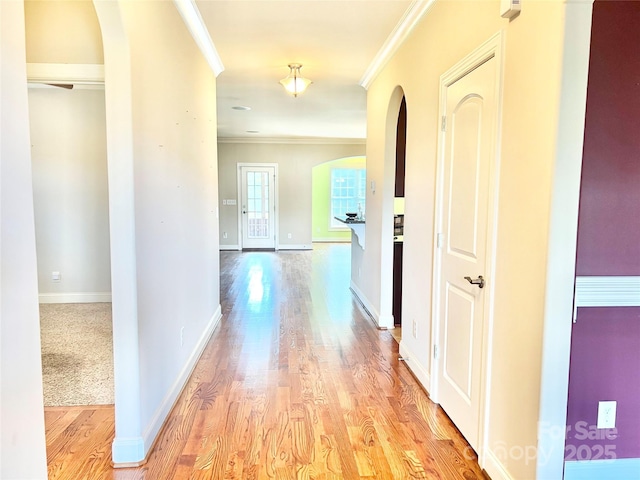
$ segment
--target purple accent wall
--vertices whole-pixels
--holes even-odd
[[[609,446],[608,450],[618,458],[634,458],[640,456],[640,307],[590,308],[579,308],[577,322],[573,327],[569,391],[568,428],[565,455],[568,460],[583,460],[594,459],[601,451],[597,444],[603,447],[601,459],[604,459],[604,447]],[[617,400],[616,432],[596,431],[598,402],[603,400]],[[600,438],[589,438],[596,435]]]
[[[579,217],[576,276],[640,276],[640,1],[595,1],[593,15]],[[640,307],[619,307],[597,308],[579,308],[577,322],[573,325],[569,382],[568,413],[568,429],[565,454],[566,460],[586,460],[600,458],[640,458]],[[596,425],[598,402],[604,400],[616,400],[618,409],[615,433],[589,428]]]
[[[577,257],[577,275],[640,275],[640,1],[595,1],[594,6],[585,127]]]

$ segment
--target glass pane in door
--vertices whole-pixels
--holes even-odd
[[[247,202],[248,238],[253,239],[262,239],[271,237],[269,226],[269,176],[268,172],[247,172]]]

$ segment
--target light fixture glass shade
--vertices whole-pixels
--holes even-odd
[[[286,91],[296,97],[301,93],[303,93],[306,89],[312,82],[312,81],[303,77],[300,72],[302,65],[298,64],[289,64],[290,71],[288,76],[278,82],[282,84]]]

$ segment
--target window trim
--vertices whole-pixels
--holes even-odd
[[[329,194],[329,221],[328,230],[337,232],[344,231],[349,231],[349,228],[335,219],[334,212],[333,205],[334,198],[333,194],[334,184],[334,172],[339,171],[355,171],[355,183],[354,187],[356,195],[353,197],[346,197],[349,198],[354,198],[356,202],[361,204],[363,215],[366,207],[366,168],[342,167],[335,167],[330,169]]]

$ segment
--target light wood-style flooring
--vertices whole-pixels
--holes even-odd
[[[165,425],[145,466],[133,469],[111,469],[110,448],[114,433],[113,407],[59,407],[46,410],[49,479],[113,479],[117,480],[206,479],[455,479],[472,480],[485,478],[471,449],[441,409],[431,401],[404,364],[398,360],[398,345],[389,332],[377,330],[352,297],[349,287],[350,269],[350,245],[318,244],[313,252],[221,252],[221,288],[223,317]]]

